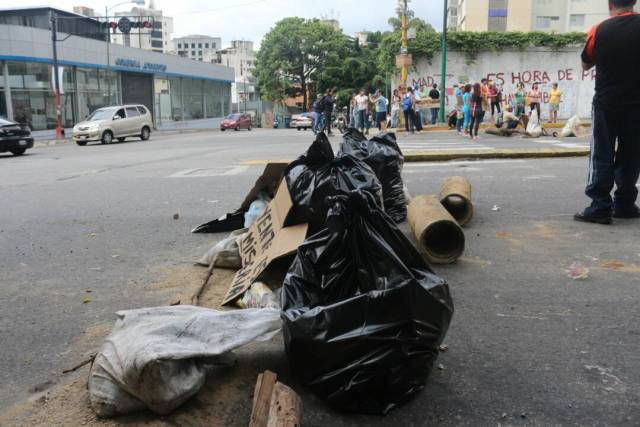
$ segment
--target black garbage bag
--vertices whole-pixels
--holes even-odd
[[[402,170],[404,158],[394,133],[382,133],[368,140],[362,133],[355,129],[348,129],[344,134],[339,153],[351,154],[367,163],[374,171],[381,182],[385,212],[397,223],[405,221],[407,217],[407,204],[402,177]]]
[[[293,204],[292,210],[287,219],[287,225],[292,225],[300,223],[309,223],[309,233],[313,234],[323,228],[328,208],[325,202],[326,197],[349,193],[353,190],[362,190],[371,193],[382,207],[382,187],[374,171],[363,161],[349,154],[345,154],[335,157],[329,141],[325,134],[321,132],[305,154],[288,165],[284,172]]]
[[[376,204],[373,196],[365,192],[355,191],[348,195],[332,197],[325,229],[310,237],[301,245],[285,279],[281,295],[283,326],[286,350],[292,371],[315,393],[335,408],[346,411],[374,414],[385,414],[423,389],[438,355],[438,349],[447,331],[453,312],[453,305],[448,286],[443,279],[435,275],[414,247],[390,219]]]

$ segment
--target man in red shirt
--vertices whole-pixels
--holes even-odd
[[[640,218],[640,208],[635,204],[638,194],[637,183],[640,171],[640,58],[640,16],[632,11],[637,0],[609,0],[610,18],[595,26],[589,33],[586,46],[582,54],[583,69],[588,70],[596,66],[596,81],[593,108],[591,154],[586,195],[593,200],[589,207],[574,216],[575,220],[603,224],[611,224],[613,218]],[[616,189],[613,200],[610,193],[615,183]]]

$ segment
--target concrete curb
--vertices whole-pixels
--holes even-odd
[[[413,152],[404,155],[405,162],[433,162],[454,160],[469,159],[479,160],[488,159],[526,159],[549,158],[561,158],[582,157],[590,155],[590,148],[529,148],[519,149],[480,150],[450,151],[444,150],[424,152]],[[268,163],[289,163],[294,159],[275,159],[263,160],[244,160],[240,164],[249,166],[264,165]]]
[[[529,148],[523,149],[474,150],[462,151],[446,151],[414,152],[404,155],[405,162],[447,161],[451,160],[468,159],[517,159],[556,158],[564,158],[588,156],[590,153],[590,148],[539,148],[535,149]]]
[[[451,131],[455,131],[455,129],[451,129],[445,125],[427,125],[423,127],[423,132],[436,132]],[[543,123],[542,127],[546,129],[562,129],[566,123],[554,123],[556,124],[548,123]],[[495,126],[491,123],[485,123],[480,124],[480,129],[487,129]],[[403,128],[399,128],[395,129],[388,129],[389,131],[393,131],[397,133],[406,133],[406,130]],[[583,123],[583,127],[591,127],[591,123]]]

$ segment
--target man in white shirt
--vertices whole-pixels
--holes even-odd
[[[361,89],[359,93],[355,98],[356,104],[356,115],[357,119],[356,121],[356,125],[359,130],[364,133],[365,129],[369,106],[369,97],[365,94],[365,90]]]

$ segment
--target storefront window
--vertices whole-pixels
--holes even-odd
[[[26,123],[34,130],[52,129],[56,127],[56,112],[52,86],[52,80],[53,68],[50,64],[26,62],[8,62],[9,78],[9,84],[11,88],[14,120],[21,123]],[[74,125],[74,109],[75,99],[73,67],[60,67],[58,71],[62,74],[61,83],[61,105],[63,124],[66,128]]]
[[[172,116],[170,82],[168,78],[154,78],[154,97],[156,122],[160,123],[173,120]]]
[[[221,99],[222,93],[222,83],[213,81],[204,81],[204,91],[206,110],[206,114],[207,118],[213,118],[222,117]]]
[[[184,108],[184,114],[185,120],[196,119],[203,119],[203,93],[202,80],[183,78],[182,81]]]
[[[78,92],[78,121],[82,120],[92,112],[100,108],[111,105],[115,105],[119,103],[119,81],[117,72],[111,71],[107,74],[106,70],[99,69],[77,68],[76,73]]]
[[[178,121],[182,120],[182,87],[180,78],[170,78],[169,81],[170,90],[171,110],[171,115],[174,121]]]

